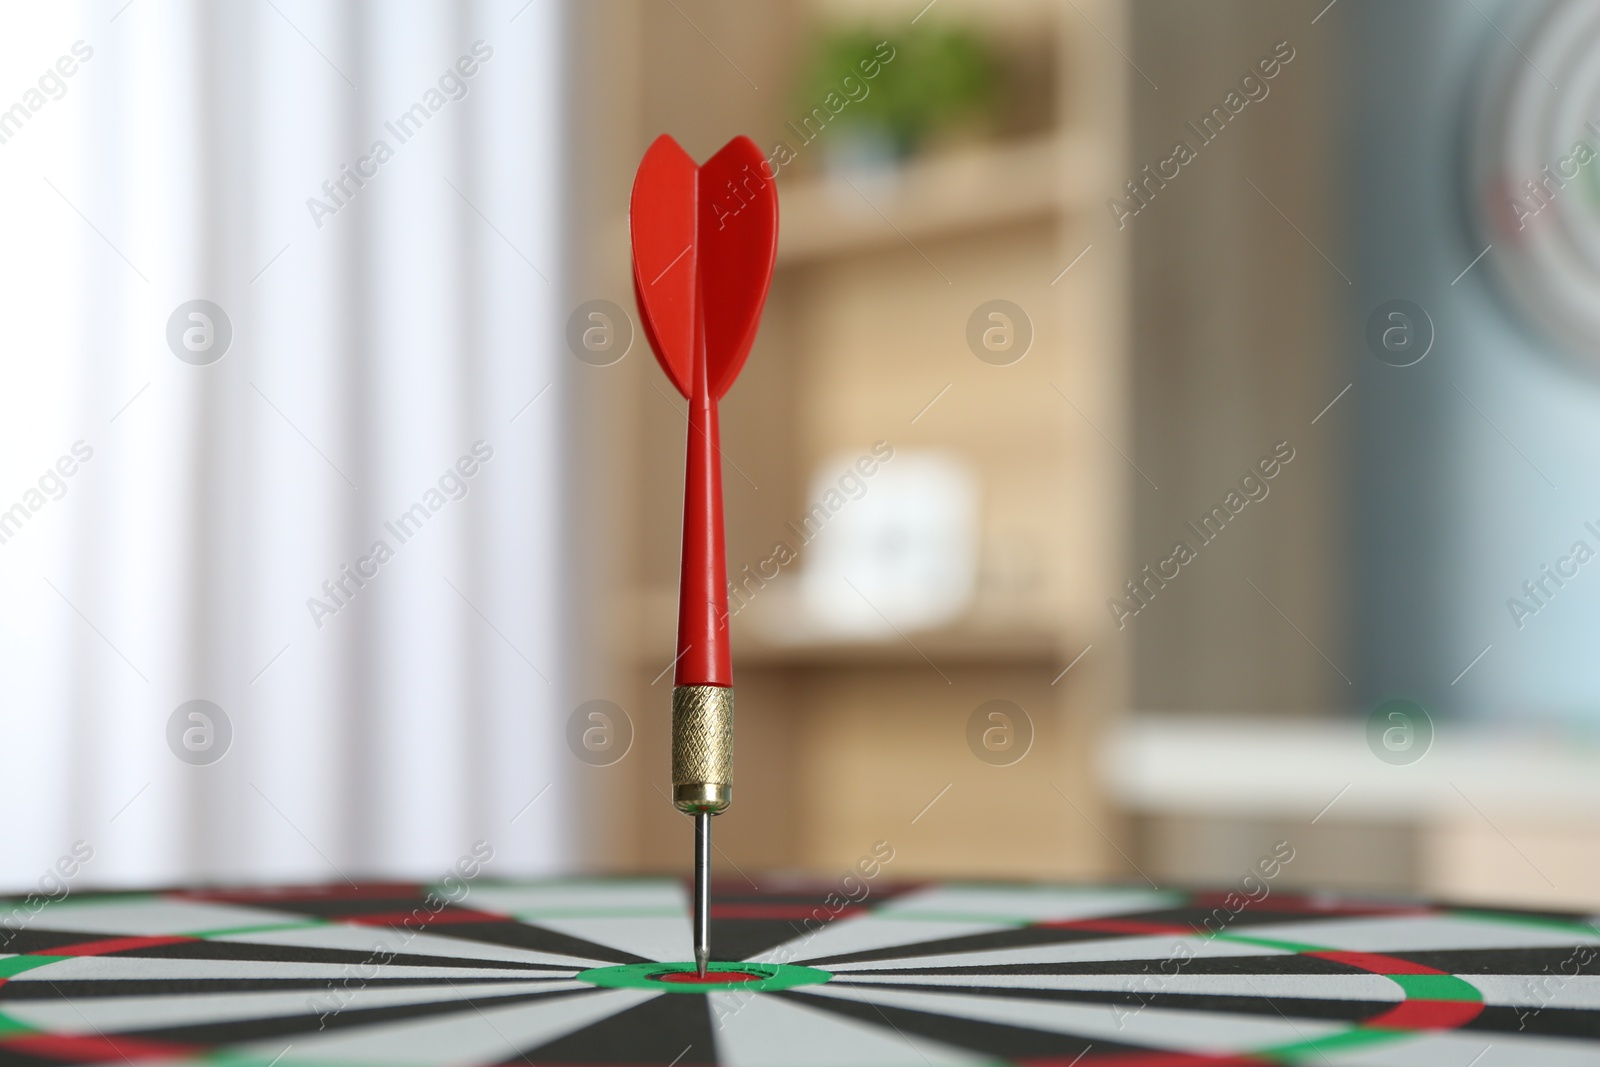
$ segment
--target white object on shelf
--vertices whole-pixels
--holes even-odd
[[[850,469],[855,456],[839,455],[819,467],[811,485],[812,515],[824,508],[829,514],[802,553],[801,602],[814,629],[842,636],[878,637],[888,632],[930,628],[953,621],[969,607],[975,590],[978,559],[977,523],[979,494],[976,476],[967,464],[944,452],[900,450],[869,478],[857,478],[842,489],[840,471]]]

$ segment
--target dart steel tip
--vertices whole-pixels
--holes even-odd
[[[693,931],[695,960],[699,977],[704,979],[710,956],[709,933],[709,876],[711,844],[710,812],[700,812],[695,814],[695,897]]]

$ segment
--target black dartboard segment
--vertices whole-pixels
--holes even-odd
[[[0,1064],[219,1064],[228,1067],[412,1067],[513,1064],[937,1067],[1015,1063],[1046,1067],[1310,1064],[1410,1067],[1567,1067],[1600,1063],[1600,930],[1593,917],[1274,893],[1232,915],[1216,895],[1113,887],[959,884],[876,887],[853,903],[828,886],[721,887],[713,902],[713,944],[721,961],[710,985],[683,980],[692,944],[685,886],[673,880],[614,880],[456,884],[451,892],[421,884],[75,895],[37,911],[16,907],[0,959]]]

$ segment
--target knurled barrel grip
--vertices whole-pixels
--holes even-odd
[[[734,697],[732,688],[706,685],[687,685],[674,687],[672,723],[672,767],[673,801],[678,810],[690,814],[703,812],[720,813],[731,803]]]

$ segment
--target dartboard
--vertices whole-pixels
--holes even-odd
[[[1498,278],[1501,292],[1530,328],[1554,337],[1593,368],[1600,359],[1600,307],[1593,298],[1600,275],[1600,125],[1595,122],[1600,95],[1600,8],[1590,0],[1520,0],[1499,6],[1493,27],[1474,12],[1462,8],[1460,25],[1479,32],[1483,57],[1467,75],[1478,102],[1472,115],[1468,174],[1480,232],[1466,255],[1484,254],[1485,272]]]
[[[1097,1065],[1286,1064],[1525,1067],[1600,1064],[1600,930],[1585,916],[1268,892],[1264,896],[1050,885],[928,884],[888,888],[856,879],[844,888],[789,882],[719,886],[712,903],[714,964],[703,982],[686,960],[692,940],[683,884],[642,879],[314,887],[270,890],[73,894],[53,903],[14,901],[0,936],[0,1063],[221,1064],[229,1067],[470,1064],[825,1065],[932,1067],[961,1064]]]

